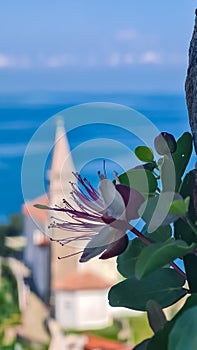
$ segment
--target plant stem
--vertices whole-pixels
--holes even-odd
[[[131,225],[129,223],[128,228],[128,229],[136,235],[144,244],[148,246],[152,244],[152,242],[139,231]],[[174,269],[175,270],[176,270],[178,274],[179,272],[179,275],[185,279],[187,279],[186,274],[180,269],[176,263],[172,262],[170,264]]]
[[[187,223],[190,227],[194,233],[196,236],[197,234],[197,229],[194,225],[189,218],[186,217],[186,221]]]
[[[179,266],[175,264],[177,263],[171,262],[170,264],[181,276],[185,279],[187,279],[187,277],[185,273],[178,267]]]

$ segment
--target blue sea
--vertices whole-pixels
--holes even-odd
[[[184,94],[174,94],[170,95],[129,93],[112,93],[114,94],[92,93],[36,93],[24,93],[0,96],[0,191],[1,195],[0,214],[0,223],[6,222],[10,213],[17,213],[21,211],[21,206],[24,201],[21,185],[21,168],[25,150],[30,140],[40,126],[52,116],[63,110],[83,103],[104,102],[114,103],[128,106],[140,112],[157,127],[159,131],[168,131],[178,137],[184,132],[189,130],[187,111]],[[101,170],[104,153],[101,146],[101,156],[99,160],[99,151],[100,143],[95,143],[97,138],[109,138],[122,144],[127,148],[131,148],[133,153],[135,145],[140,145],[138,138],[134,143],[135,135],[125,131],[121,134],[120,130],[115,127],[100,124],[92,126],[88,125],[75,128],[68,132],[68,137],[71,149],[73,149],[85,142],[94,139],[93,145],[97,144],[97,160],[90,159],[86,165],[82,169],[82,173],[95,184],[97,176],[96,170]],[[33,159],[28,168],[29,174],[29,200],[41,194],[40,187],[36,185],[37,173],[37,162],[41,156],[42,150],[38,148],[36,155]],[[121,172],[121,164],[116,163],[115,158],[107,161],[107,169],[111,174],[111,169],[117,166],[117,170]],[[51,156],[49,155],[47,159],[45,167],[49,167]],[[54,130],[50,130],[51,136],[49,137],[54,137]],[[47,186],[47,180],[44,185]],[[127,165],[130,166],[129,160]]]

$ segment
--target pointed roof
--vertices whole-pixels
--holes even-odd
[[[65,131],[63,119],[59,116],[57,119],[56,130],[54,145],[53,154],[50,173],[49,178],[50,176],[50,187],[49,189],[51,202],[52,200],[52,203],[55,195],[56,199],[60,194],[63,199],[62,194],[66,195],[70,193],[69,181],[73,181],[73,176],[72,174],[75,170],[70,150],[69,144],[67,138],[66,131]]]

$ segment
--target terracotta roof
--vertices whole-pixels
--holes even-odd
[[[49,245],[50,241],[49,237],[45,234],[39,230],[35,230],[33,233],[33,239],[34,245],[40,246],[44,246]]]
[[[106,289],[112,286],[111,285],[108,281],[106,281],[102,278],[96,274],[91,272],[83,272],[75,271],[73,272],[72,272],[65,278],[58,281],[54,284],[54,290],[59,290],[72,291],[83,290]]]
[[[47,246],[48,246],[50,242],[50,239],[46,236],[41,240],[35,245],[42,247]]]
[[[35,204],[49,205],[49,199],[47,194],[45,194],[31,201],[24,203],[22,207],[22,213],[26,216],[30,216],[38,221],[42,223],[47,223],[48,219],[48,210],[40,209],[34,207]]]
[[[120,342],[102,338],[90,335],[87,335],[88,341],[86,345],[85,346],[84,350],[91,350],[95,349],[104,350],[131,350],[131,347],[126,344],[120,343]]]

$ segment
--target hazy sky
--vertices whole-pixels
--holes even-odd
[[[9,0],[5,1],[0,0],[0,91],[50,90],[103,91],[124,90],[151,91],[182,91],[186,72],[188,47],[194,23],[195,0],[168,0],[164,1],[152,0],[50,0]]]

